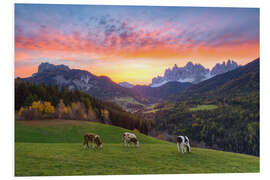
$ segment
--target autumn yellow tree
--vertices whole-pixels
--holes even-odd
[[[55,111],[54,106],[52,106],[50,102],[46,101],[45,101],[43,105],[43,111],[42,112],[46,114],[54,113]]]
[[[106,109],[101,109],[101,117],[104,122],[104,123],[108,124],[112,124],[111,123],[109,116],[110,114],[108,110]]]
[[[68,107],[66,107],[62,99],[61,99],[58,104],[57,107],[57,117],[60,119],[65,118],[65,114],[66,116],[68,112]]]

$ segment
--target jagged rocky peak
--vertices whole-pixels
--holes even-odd
[[[194,66],[192,62],[190,60],[186,65],[185,67],[188,68],[192,68]]]
[[[47,62],[43,62],[45,63],[41,63],[38,68],[38,73],[40,73],[52,71],[58,71],[56,70],[66,71],[70,70],[68,66],[64,65],[57,65],[51,64]]]
[[[235,69],[238,68],[238,64],[234,61],[229,59],[227,62],[227,64],[224,60],[222,64],[218,63],[212,68],[211,75],[215,76],[216,75],[222,74],[224,73]]]
[[[185,82],[198,83],[202,81],[210,78],[216,75],[224,73],[235,69],[238,67],[237,63],[231,60],[229,60],[226,62],[221,63],[223,64],[217,63],[215,66],[211,71],[200,64],[194,64],[194,63],[190,61],[183,67],[178,67],[176,64],[171,68],[166,69],[163,77],[159,76],[152,79],[152,83],[149,85],[152,87],[157,87],[162,85],[168,82],[172,81]]]

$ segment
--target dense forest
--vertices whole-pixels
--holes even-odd
[[[154,124],[153,121],[145,120],[131,113],[125,111],[119,106],[111,102],[103,101],[97,99],[81,91],[77,90],[72,91],[67,88],[63,87],[59,88],[58,86],[54,85],[37,84],[26,82],[19,78],[15,79],[15,103],[16,119],[30,120],[35,119],[57,119],[55,118],[95,121],[118,126],[133,130],[136,129],[143,133],[148,134],[148,132]]]
[[[259,92],[255,93],[251,93],[235,96],[234,97],[230,96],[217,98],[211,98],[211,100],[178,101],[173,104],[173,108],[168,109],[157,112],[155,116],[157,129],[160,131],[166,131],[172,135],[181,135],[181,134],[189,136],[193,145],[223,150],[255,155],[259,156]],[[215,105],[218,107],[214,109],[190,110],[194,107],[200,105]],[[164,106],[169,106],[165,104]]]

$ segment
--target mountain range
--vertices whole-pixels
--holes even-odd
[[[242,91],[249,91],[251,87],[256,86],[257,89],[259,82],[255,79],[253,84],[252,78],[257,78],[259,69],[254,68],[255,64],[259,64],[259,59],[240,67],[233,61],[228,60],[227,63],[218,64],[210,70],[205,68],[201,65],[190,62],[184,67],[177,67],[177,64],[171,69],[166,70],[163,77],[153,78],[163,80],[167,82],[162,81],[152,84],[152,86],[140,85],[134,85],[124,82],[118,84],[114,82],[109,78],[105,76],[97,76],[87,71],[76,69],[71,69],[67,66],[63,65],[56,65],[48,63],[41,63],[38,68],[38,72],[35,73],[30,77],[22,79],[26,81],[41,84],[56,85],[60,87],[66,87],[72,90],[81,90],[99,99],[104,100],[112,101],[118,104],[128,111],[135,111],[145,105],[156,103],[170,98],[176,97],[181,99],[186,98],[200,97],[204,95],[209,96],[215,94],[219,95],[223,93]],[[186,79],[196,79],[196,84],[194,80],[190,82]],[[250,66],[254,67],[251,73]],[[123,103],[123,99],[125,99],[126,103]],[[141,106],[132,106],[135,104],[139,105]],[[160,86],[156,86],[159,82]],[[257,74],[254,75],[255,71]]]
[[[23,78],[24,81],[39,84],[57,85],[59,87],[66,87],[71,90],[79,90],[87,93],[92,96],[102,100],[112,101],[118,104],[128,111],[134,111],[144,106],[134,106],[134,101],[136,105],[137,104],[150,104],[158,102],[178,93],[191,85],[191,83],[172,82],[167,84],[162,87],[153,88],[148,86],[134,86],[126,82],[118,84],[114,82],[109,78],[105,76],[97,76],[87,71],[76,69],[71,69],[67,66],[63,65],[56,65],[52,64],[45,62],[47,63],[41,63],[38,68],[38,72],[34,73],[31,77]],[[123,102],[124,99],[129,102]]]
[[[179,93],[175,99],[180,100],[188,100],[188,99],[192,100],[200,98],[207,98],[207,99],[215,97],[230,96],[235,96],[239,95],[255,93],[259,93],[259,83],[260,75],[259,71],[260,61],[260,57],[247,64],[231,71],[221,74],[217,75],[212,78],[199,83],[195,84]]]
[[[178,67],[175,63],[174,67],[166,69],[162,78],[162,76],[158,76],[152,79],[152,83],[149,85],[152,87],[158,87],[163,85],[171,81],[185,82],[189,82],[195,84],[211,78],[215,76],[235,69],[239,67],[237,63],[233,61],[229,60],[228,59],[227,63],[223,62],[222,64],[218,63],[213,67],[211,71],[200,64],[193,64],[192,62],[188,62],[184,67]]]

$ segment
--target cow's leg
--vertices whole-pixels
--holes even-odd
[[[83,147],[85,150],[87,146],[87,144],[84,144]]]
[[[179,143],[177,141],[177,147],[178,153],[180,151],[179,148]]]
[[[185,144],[181,143],[181,150],[183,154],[184,152],[184,145]]]
[[[94,149],[94,143],[92,139],[91,141],[92,149]]]
[[[191,150],[190,144],[188,142],[187,144],[188,152],[192,151]]]
[[[86,147],[86,141],[84,139],[83,146],[84,150]]]
[[[128,145],[126,143],[126,139],[124,139],[123,142],[123,146],[124,146]]]

